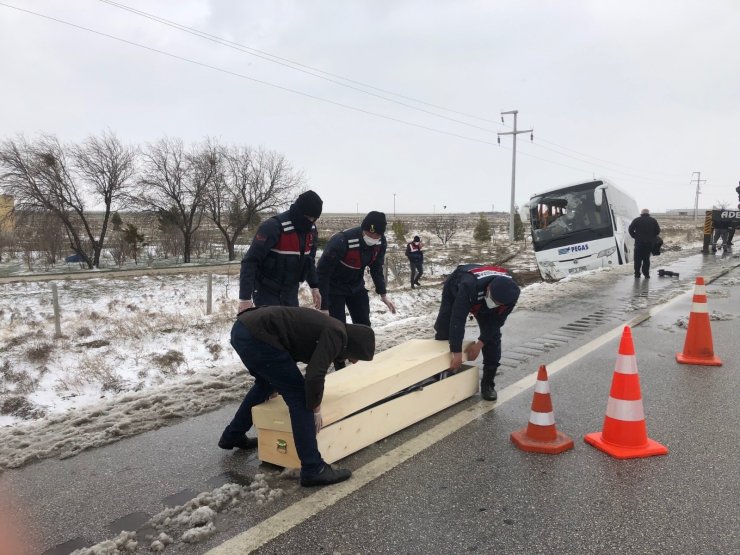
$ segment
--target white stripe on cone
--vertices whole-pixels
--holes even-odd
[[[617,399],[610,396],[607,405],[606,416],[617,420],[628,421],[640,421],[645,419],[643,404],[641,399],[632,401]]]
[[[708,313],[708,308],[707,303],[692,303],[692,307],[691,312],[698,313]]]
[[[535,393],[548,394],[550,393],[549,383],[550,382],[546,381],[537,380],[536,382],[535,389],[534,388]]]
[[[530,415],[529,422],[536,425],[544,426],[555,425],[554,413],[552,412],[544,413],[533,411],[531,411]]]
[[[618,356],[615,365],[615,372],[622,374],[637,374],[638,372],[636,359],[636,355],[628,355],[618,354]]]
[[[706,286],[704,285],[695,285],[694,294],[697,295],[706,295]]]

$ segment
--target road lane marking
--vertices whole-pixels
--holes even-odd
[[[253,552],[284,533],[331,506],[445,438],[534,386],[537,380],[537,371],[500,390],[496,403],[483,400],[449,418],[425,432],[384,454],[354,471],[351,479],[342,483],[322,488],[315,493],[300,500],[276,514],[209,551],[209,555],[243,555]],[[636,327],[653,316],[692,294],[693,290],[688,290],[610,330],[564,356],[546,365],[551,376],[620,336],[625,325]],[[714,281],[738,266],[734,266],[712,277],[708,282]]]

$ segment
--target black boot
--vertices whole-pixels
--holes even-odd
[[[496,367],[483,367],[483,375],[480,388],[481,390],[481,396],[484,400],[491,401],[497,401],[497,393],[495,389],[495,377],[497,369]]]

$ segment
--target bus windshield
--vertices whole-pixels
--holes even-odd
[[[594,202],[594,190],[601,182],[595,182],[543,194],[532,198],[529,203],[534,251],[584,242],[613,235],[609,207],[604,195],[600,207]]]

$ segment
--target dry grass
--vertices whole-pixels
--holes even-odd
[[[182,352],[171,349],[164,354],[152,356],[152,361],[161,371],[165,375],[169,375],[176,374],[180,366],[185,362],[185,358]]]
[[[86,386],[91,386],[99,389],[104,392],[118,393],[127,390],[126,384],[113,368],[111,363],[105,353],[89,355],[84,353],[79,356],[76,366],[68,370],[66,374],[58,379],[56,389],[62,393],[80,394]]]
[[[12,395],[0,400],[0,415],[8,415],[15,416],[24,420],[28,420],[43,417],[44,413],[43,409],[34,405],[24,395]]]
[[[43,364],[48,361],[54,349],[54,344],[46,342],[37,342],[26,350],[26,357],[30,362],[38,364]]]
[[[214,341],[206,341],[206,347],[207,351],[212,355],[214,361],[219,359],[223,349],[221,345]]]

